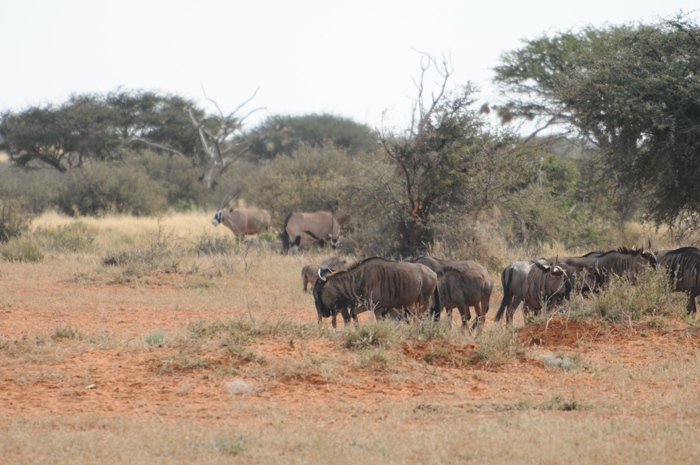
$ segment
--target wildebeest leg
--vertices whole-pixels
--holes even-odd
[[[517,295],[516,295],[513,300],[511,304],[509,306],[506,313],[506,321],[508,324],[512,324],[514,314],[516,310],[520,304],[523,300],[521,296]],[[525,312],[525,309],[522,310]]]
[[[344,320],[344,323],[346,327],[349,323],[351,318],[347,308],[345,307],[344,306],[341,310],[341,314]]]
[[[692,290],[688,292],[689,297],[689,301],[687,307],[687,313],[690,314],[695,314],[696,312],[696,304],[695,300],[696,296],[694,290]]]
[[[428,311],[428,310],[430,299],[430,294],[427,299],[422,295],[421,295],[418,300],[418,313],[422,318]]]
[[[353,321],[355,326],[356,326],[359,324],[359,320],[358,319],[355,305],[352,305],[349,312],[350,318],[352,318]]]
[[[368,310],[366,306],[363,303],[352,310],[352,316],[357,322],[357,315],[364,312]]]
[[[338,312],[334,310],[332,314],[332,318],[331,320],[332,326],[335,330],[337,327],[337,316]]]
[[[378,321],[379,321],[384,318],[384,313],[385,309],[382,307],[378,307],[374,309],[375,320]]]
[[[472,330],[476,329],[477,327],[480,332],[484,327],[486,315],[488,313],[490,296],[485,296],[478,304],[474,306],[475,312],[476,314],[475,321],[472,327]]]
[[[461,304],[458,304],[458,308],[461,318],[462,323],[461,327],[464,329],[468,326],[468,322],[471,317],[470,310],[469,312],[469,307],[465,306],[463,303],[459,303]],[[451,323],[451,319],[450,317],[450,321]]]

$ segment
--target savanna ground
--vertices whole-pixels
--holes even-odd
[[[211,226],[208,215],[193,214],[154,220],[126,218],[81,219],[82,233],[64,242],[45,232],[43,259],[34,262],[0,261],[0,463],[407,463],[700,463],[700,381],[699,334],[694,322],[672,315],[603,319],[565,313],[524,325],[521,316],[513,330],[491,321],[501,297],[499,270],[491,271],[497,283],[486,328],[476,335],[445,324],[374,322],[364,313],[359,327],[331,329],[328,320],[319,328],[312,296],[301,291],[300,269],[305,263],[321,261],[327,255],[283,256],[266,249],[230,248],[225,254],[212,251],[231,232]],[[46,232],[73,221],[47,214],[34,223]],[[600,305],[627,305],[607,301]],[[673,301],[682,310],[683,299]]]

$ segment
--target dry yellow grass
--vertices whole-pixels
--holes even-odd
[[[155,217],[136,217],[129,215],[107,215],[103,217],[71,217],[54,212],[47,211],[33,221],[31,227],[33,231],[40,227],[44,228],[55,229],[60,226],[66,226],[78,222],[85,225],[90,233],[98,237],[100,243],[107,244],[125,236],[136,236],[158,232],[159,224],[165,231],[185,240],[193,240],[202,235],[207,234],[216,237],[232,236],[231,230],[220,225],[215,228],[212,224],[213,212],[196,211],[181,213],[171,213],[164,215],[159,219]]]
[[[688,328],[656,330],[655,337],[630,330],[627,340],[615,332],[577,347],[526,347],[518,357],[496,366],[435,365],[423,356],[450,347],[495,343],[503,329],[489,325],[479,337],[454,331],[432,350],[427,342],[400,336],[414,346],[404,353],[400,347],[349,350],[342,344],[349,330],[317,330],[312,296],[301,291],[300,268],[307,263],[323,261],[329,251],[287,257],[266,249],[235,249],[224,255],[176,255],[177,269],[136,269],[102,264],[103,256],[112,249],[142,247],[147,241],[138,238],[158,232],[158,221],[131,217],[71,218],[46,213],[33,226],[53,229],[80,220],[96,238],[97,247],[86,252],[53,254],[40,263],[0,263],[0,463],[353,463],[572,463],[576,464],[697,463],[700,459],[700,381],[700,358],[697,354],[697,331]],[[212,227],[210,213],[167,215],[160,225],[182,239],[171,247],[181,251],[204,234],[231,235],[228,229]],[[193,337],[186,327],[191,323],[205,327],[235,318],[280,324],[290,321],[307,327],[250,334],[246,343],[234,344],[234,331],[229,326],[214,336]],[[232,352],[254,359],[245,366],[211,366],[208,361]],[[574,361],[571,369],[542,368],[544,356],[562,356]],[[232,394],[224,388],[236,376],[254,383],[249,393]],[[18,398],[34,389],[45,397],[18,407],[3,401],[12,394]],[[541,248],[541,255],[566,254],[561,243]],[[516,251],[502,251],[501,261],[523,259]],[[163,333],[162,347],[148,338]],[[80,337],[58,337],[75,330]]]

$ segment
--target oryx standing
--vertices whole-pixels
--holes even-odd
[[[315,242],[322,247],[328,241],[334,251],[337,247],[339,242],[340,230],[341,225],[348,215],[343,215],[333,216],[332,212],[324,211],[320,211],[312,213],[292,213],[285,219],[283,234],[283,248],[287,253],[293,245],[298,248],[302,241]]]
[[[246,235],[257,234],[268,229],[270,224],[270,215],[266,210],[250,209],[244,207],[240,207],[233,209],[228,209],[224,207],[234,198],[230,197],[217,211],[212,221],[213,226],[217,226],[221,223],[232,230],[237,242],[242,241]]]

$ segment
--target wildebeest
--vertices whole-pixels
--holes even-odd
[[[470,260],[444,260],[429,256],[421,256],[416,258],[406,260],[413,263],[419,263],[429,267],[431,269],[436,272],[447,269],[452,268],[463,271],[470,270],[476,270],[488,273],[488,271],[485,267],[474,261]]]
[[[221,223],[230,229],[235,236],[237,241],[243,240],[246,234],[257,234],[268,229],[270,224],[270,215],[266,210],[252,209],[248,209],[244,207],[239,207],[234,209],[229,209],[223,208],[218,210],[215,215],[212,224],[216,226]]]
[[[469,307],[475,307],[475,320],[472,329],[483,326],[489,307],[489,303],[493,285],[493,281],[487,272],[479,270],[470,270],[462,271],[455,269],[450,269],[443,272],[438,283],[438,289],[442,306],[447,310],[448,320],[452,322],[452,309],[457,307],[460,313],[463,327],[467,327],[467,323],[471,318]],[[433,314],[434,319],[439,319],[439,314]]]
[[[510,264],[505,268],[501,274],[501,278],[504,295],[494,320],[499,322],[506,311],[506,323],[512,323],[513,315],[520,304],[524,299],[524,283],[529,273],[536,261],[542,264],[546,264],[545,258],[539,258],[533,261],[517,261]]]
[[[431,270],[423,265],[404,262],[398,262],[378,257],[371,257],[356,263],[346,270],[334,272],[326,268],[319,269],[319,277],[314,287],[313,292],[319,322],[325,317],[334,317],[332,322],[335,328],[335,316],[341,312],[347,325],[350,316],[356,319],[357,314],[373,309],[378,320],[386,309],[410,309],[417,305],[419,314],[425,314],[428,308],[431,296],[433,297],[433,312],[440,309],[440,300],[437,288],[437,275]],[[347,314],[347,308],[351,308],[351,313]]]
[[[684,292],[688,295],[689,299],[687,306],[688,314],[696,312],[696,304],[695,299],[700,293],[700,249],[693,247],[683,247],[675,250],[665,250],[661,251],[656,254],[660,266],[666,269],[668,273],[675,292]]]
[[[599,285],[609,281],[611,273],[620,276],[629,275],[633,276],[650,266],[658,270],[658,265],[657,258],[650,248],[645,248],[644,243],[640,249],[632,249],[625,247],[619,247],[606,252],[592,252],[580,257],[568,257],[559,259],[559,263],[562,263],[574,268],[579,269],[589,267],[594,267],[598,268],[600,274],[599,279]],[[555,258],[549,258],[548,263],[553,264]]]
[[[544,302],[546,312],[548,312],[563,300],[569,298],[572,289],[572,285],[567,273],[568,267],[564,264],[559,264],[556,258],[553,265],[546,264],[539,261],[533,261],[534,265],[529,272],[524,284],[523,290],[524,296],[524,307],[523,312],[526,319],[528,315],[528,310],[533,310],[537,316]]]
[[[340,215],[336,218],[329,211],[319,211],[312,213],[303,213],[299,212],[290,214],[285,220],[283,230],[283,250],[288,252],[293,245],[298,248],[301,241],[315,241],[319,246],[323,247],[326,242],[330,242],[331,248],[335,250],[339,241],[341,223],[347,218]]]
[[[463,311],[458,305],[464,326],[466,325],[464,318],[471,319],[469,307],[473,305],[477,318],[484,317],[488,309],[488,303],[485,308],[481,303],[481,297],[475,300],[474,296],[469,296],[470,292],[475,291],[476,282],[471,282],[478,276],[474,274],[468,278],[458,279],[452,274],[448,280],[449,284],[445,283],[442,288],[440,282],[438,286],[440,290],[440,294],[443,305],[447,310],[448,317],[451,322],[452,309],[457,306],[457,302],[464,302],[468,301],[477,303],[467,304]],[[493,283],[486,268],[477,262],[469,260],[444,260],[429,256],[421,256],[407,261],[425,265],[438,274],[439,281],[443,279],[444,273],[450,270],[461,271],[474,271],[480,274],[482,282],[489,281],[491,285],[488,293],[490,298],[491,291]],[[455,292],[453,301],[454,305],[448,306],[442,293],[443,288],[450,288]],[[466,287],[458,292],[454,287],[458,283]],[[439,315],[432,315],[436,320],[439,319]],[[475,324],[480,320],[475,320]]]
[[[342,257],[334,256],[323,261],[319,264],[309,264],[303,267],[301,271],[303,289],[306,293],[308,284],[313,288],[318,278],[318,272],[320,268],[327,268],[333,271],[345,270],[347,267],[347,262]]]

